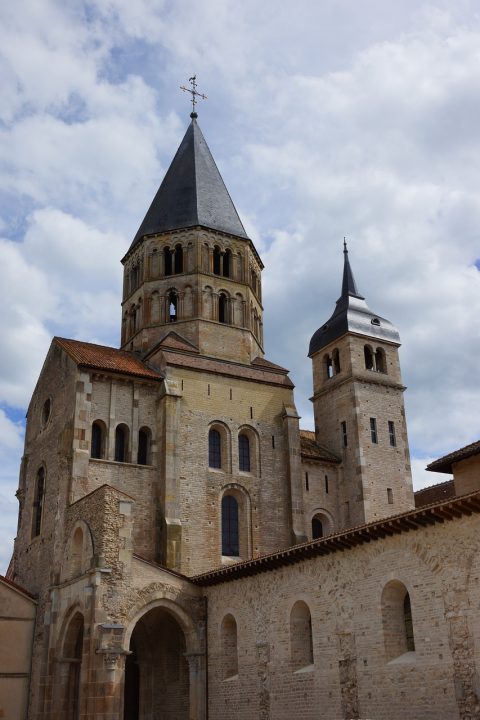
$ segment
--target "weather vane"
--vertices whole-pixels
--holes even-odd
[[[197,118],[197,114],[195,110],[195,106],[197,103],[196,97],[198,96],[202,99],[207,99],[207,96],[197,91],[196,76],[195,74],[194,76],[190,77],[189,81],[192,87],[188,88],[184,86],[180,86],[181,90],[188,92],[192,95],[192,112],[190,116],[193,118]]]

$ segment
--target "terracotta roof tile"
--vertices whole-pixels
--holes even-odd
[[[478,454],[480,454],[480,440],[452,452],[434,461],[427,466],[427,470],[436,472],[453,473],[452,466],[455,463]]]
[[[259,366],[259,367],[281,371],[286,373],[289,372],[285,368],[270,361],[264,358],[257,357],[250,363],[254,366]]]
[[[462,516],[480,512],[480,491],[476,492],[393,516],[326,536],[320,539],[293,546],[284,550],[259,556],[249,560],[239,562],[190,577],[191,582],[201,586],[208,586],[266,572],[310,558],[347,550],[352,547],[401,533],[422,530],[427,526],[454,520]]]
[[[167,348],[181,351],[199,353],[198,348],[192,343],[191,343],[174,331],[171,331],[162,339],[154,349],[155,350],[159,348]],[[153,353],[149,351],[147,357]]]
[[[154,380],[163,380],[162,375],[149,367],[134,353],[120,350],[110,347],[63,338],[55,337],[54,342],[60,347],[80,366],[101,370],[136,376]]]
[[[316,442],[314,431],[300,430],[301,456],[313,460],[337,463],[341,462],[340,458],[325,447]]]
[[[433,503],[455,497],[455,489],[453,480],[449,480],[447,481],[423,488],[414,493],[415,506],[416,508]]]

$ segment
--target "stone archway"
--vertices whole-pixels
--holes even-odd
[[[190,720],[190,673],[186,655],[186,640],[184,632],[174,615],[166,607],[158,606],[149,610],[139,618],[132,631],[129,646],[130,653],[125,664],[124,703],[124,720]]]

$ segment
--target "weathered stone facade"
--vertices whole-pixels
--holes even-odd
[[[344,282],[333,323],[318,329],[312,349],[315,432],[301,431],[288,371],[263,358],[261,260],[245,233],[194,118],[180,149],[125,259],[121,350],[59,338],[53,341],[28,411],[26,438],[19,485],[19,525],[8,581],[0,586],[2,607],[15,582],[36,598],[30,689],[24,683],[18,695],[30,720],[160,720],[335,718],[480,718],[478,698],[480,573],[477,560],[480,499],[475,493],[414,511],[397,334],[389,322],[373,315],[357,292],[346,251]],[[471,464],[457,483],[478,492],[478,471]],[[9,720],[26,717],[22,706],[0,705]],[[349,325],[351,297],[364,325]],[[15,638],[14,617],[4,612],[0,621]]]

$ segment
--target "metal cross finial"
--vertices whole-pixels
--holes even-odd
[[[180,86],[181,90],[191,93],[192,97],[192,112],[190,116],[192,119],[197,117],[197,114],[195,110],[195,106],[197,103],[196,96],[197,96],[203,99],[207,99],[207,96],[197,91],[196,76],[195,75],[188,79],[192,87],[188,88],[184,86]]]

